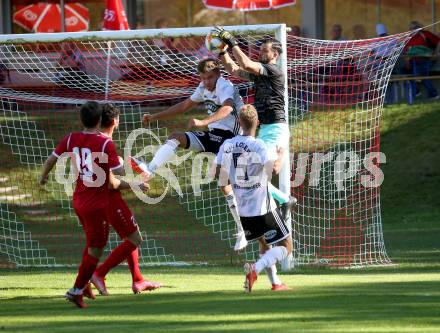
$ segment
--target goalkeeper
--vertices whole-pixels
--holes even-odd
[[[249,57],[245,55],[238,45],[236,38],[229,32],[221,28],[216,28],[219,36],[229,47],[238,63],[238,65],[235,63],[226,51],[220,52],[219,56],[224,65],[226,70],[230,75],[253,82],[254,84],[254,105],[257,111],[260,125],[257,137],[264,141],[269,151],[276,152],[279,147],[287,150],[290,136],[284,108],[285,102],[284,94],[285,90],[285,80],[283,72],[277,65],[277,61],[282,52],[282,47],[280,42],[274,38],[270,38],[263,41],[260,47],[259,62],[252,61]],[[281,191],[270,183],[269,190],[272,195],[280,204],[280,208],[284,219],[287,220],[292,207],[296,203],[296,199]]]

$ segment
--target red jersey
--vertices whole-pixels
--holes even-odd
[[[420,31],[411,38],[405,46],[404,51],[406,52],[410,47],[415,46],[424,46],[433,49],[435,49],[437,45],[440,41],[440,37],[428,31],[427,31],[421,30],[423,31]]]
[[[109,180],[109,171],[118,168],[122,166],[119,162],[115,146],[111,138],[100,133],[76,132],[68,135],[59,143],[53,153],[57,157],[64,153],[68,153],[72,158],[72,165],[78,174],[75,191],[73,195],[73,201],[75,209],[85,211],[103,208],[108,206],[109,200],[109,190],[108,186]]]

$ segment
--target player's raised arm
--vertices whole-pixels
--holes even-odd
[[[218,35],[223,42],[225,42],[232,51],[236,60],[237,60],[239,69],[236,68],[237,65],[233,66],[231,62],[233,63],[232,59],[226,54],[222,54],[221,58],[225,65],[225,67],[228,66],[231,71],[231,75],[242,77],[244,73],[240,73],[240,69],[252,74],[256,75],[260,75],[262,68],[261,63],[253,61],[241,50],[235,37],[229,32],[221,28],[217,28]]]
[[[234,103],[232,99],[227,99],[223,104],[217,111],[209,116],[202,120],[201,120],[194,118],[189,120],[188,124],[188,128],[197,127],[205,127],[210,124],[214,122],[216,122],[225,118],[233,111],[233,103]]]
[[[188,98],[183,101],[179,103],[174,105],[163,111],[157,113],[151,114],[144,114],[143,117],[143,121],[146,125],[147,124],[152,121],[168,119],[173,118],[178,115],[186,112],[195,107],[200,103],[198,102],[194,101],[190,98]]]

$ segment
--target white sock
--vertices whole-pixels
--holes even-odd
[[[279,285],[282,283],[277,274],[277,269],[275,264],[273,265],[265,268],[266,273],[272,285]],[[260,259],[261,257],[265,254],[260,254]]]
[[[227,201],[228,205],[229,208],[236,224],[237,230],[237,234],[241,233],[242,232],[244,233],[243,227],[242,227],[238,210],[235,196],[233,192],[229,192],[225,197]]]
[[[158,150],[154,156],[152,160],[148,165],[148,169],[153,173],[154,173],[156,169],[161,167],[162,166],[174,156],[175,156],[177,147],[179,146],[179,142],[177,140],[173,139],[174,140],[167,140]]]
[[[276,246],[265,252],[267,253],[265,253],[255,264],[255,269],[258,275],[262,270],[263,270],[272,266],[277,262],[279,262],[286,258],[288,254],[286,247],[282,246]]]

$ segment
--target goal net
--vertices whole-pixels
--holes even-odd
[[[196,69],[199,60],[210,55],[204,47],[204,38],[210,28],[175,29],[60,34],[45,34],[0,36],[0,152],[3,160],[0,166],[0,262],[6,260],[18,266],[76,265],[84,243],[83,233],[72,208],[72,187],[68,160],[60,163],[45,189],[37,185],[37,178],[45,159],[64,135],[81,129],[77,108],[87,100],[115,103],[121,111],[119,128],[113,136],[120,155],[128,154],[150,160],[156,148],[175,130],[184,130],[190,118],[207,116],[201,107],[172,120],[152,123],[147,128],[141,123],[142,113],[159,111],[189,97],[200,81]],[[291,133],[290,156],[280,180],[280,187],[298,198],[291,225],[294,243],[293,264],[314,264],[350,266],[388,263],[381,226],[378,166],[380,162],[380,114],[392,69],[410,33],[363,41],[332,42],[286,36],[284,24],[256,26],[229,27],[238,37],[240,46],[252,59],[257,60],[260,41],[269,36],[279,38],[286,50],[279,65],[286,71],[288,101],[286,105]],[[151,183],[150,203],[146,203],[129,191],[123,194],[134,214],[144,237],[140,250],[142,264],[228,263],[258,258],[258,246],[250,245],[237,257],[233,250],[235,226],[223,196],[207,175],[209,156],[182,150]],[[245,102],[253,102],[253,88],[249,82],[231,78]],[[112,231],[107,248],[108,252],[121,241]]]

